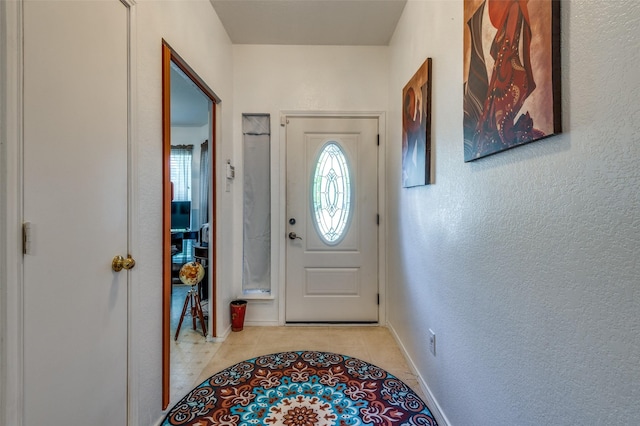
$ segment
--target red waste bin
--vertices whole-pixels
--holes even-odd
[[[232,331],[242,331],[243,327],[246,309],[247,304],[247,300],[233,300],[230,305],[231,320],[232,326]]]

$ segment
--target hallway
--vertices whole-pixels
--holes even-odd
[[[407,363],[390,331],[386,327],[348,326],[336,326],[302,327],[298,326],[268,327],[244,327],[243,331],[231,333],[223,343],[206,342],[201,334],[191,333],[191,328],[187,326],[188,334],[183,332],[172,350],[172,355],[177,354],[172,361],[171,391],[171,406],[193,388],[212,375],[236,363],[261,355],[285,351],[310,350],[332,352],[355,357],[385,369],[400,379],[413,389],[422,399],[426,400],[417,378]]]

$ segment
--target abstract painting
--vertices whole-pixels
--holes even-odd
[[[559,0],[464,0],[464,132],[464,162],[471,161],[556,134],[561,131],[560,101]]]
[[[431,103],[431,58],[427,58],[420,68],[403,88],[403,109],[402,113],[403,125],[402,152],[402,187],[410,187],[424,185],[431,183],[430,176],[430,162],[431,144],[430,135]]]

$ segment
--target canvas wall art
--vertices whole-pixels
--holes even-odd
[[[559,0],[464,0],[464,160],[467,162],[556,134],[561,131],[560,101]]]
[[[430,173],[431,142],[430,137],[431,101],[431,58],[427,58],[418,70],[405,86],[402,93],[403,99],[402,117],[403,121],[402,156],[402,187],[410,187],[431,184]]]

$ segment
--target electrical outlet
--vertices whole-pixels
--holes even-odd
[[[436,336],[434,332],[430,329],[429,330],[429,349],[433,356],[436,356]]]

